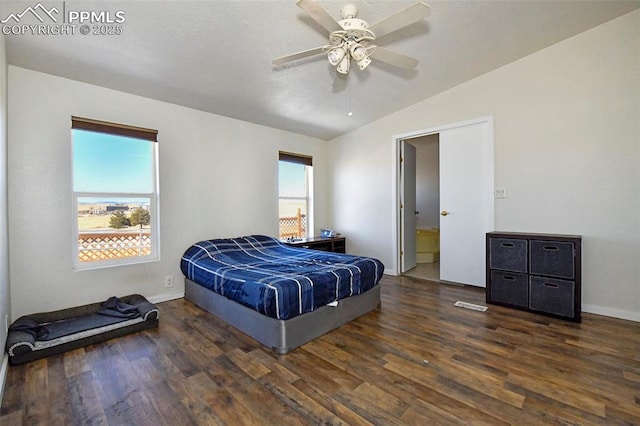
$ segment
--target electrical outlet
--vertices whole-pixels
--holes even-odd
[[[173,287],[173,276],[166,276],[165,279],[165,286],[166,288],[170,288]]]
[[[494,198],[497,199],[503,199],[507,197],[506,190],[507,189],[495,189],[494,194]]]

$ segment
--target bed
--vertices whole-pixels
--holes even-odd
[[[185,298],[281,354],[286,353],[380,306],[380,280],[385,268],[378,259],[292,247],[268,236],[254,235],[246,237],[200,241],[187,249],[181,260],[181,269],[185,277]]]

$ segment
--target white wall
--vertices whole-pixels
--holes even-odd
[[[331,141],[329,155],[334,174],[332,204],[334,208],[333,226],[347,236],[350,251],[377,257],[391,270],[396,270],[392,239],[393,136],[490,115],[494,117],[495,187],[506,188],[508,198],[495,201],[495,230],[583,234],[583,310],[640,320],[640,72],[640,11],[635,11],[430,98]]]
[[[4,36],[0,33],[0,344],[3,349],[5,346],[7,335],[5,327],[5,317],[10,315],[9,258],[8,249],[7,196],[7,67]],[[1,402],[4,386],[5,374],[5,370],[7,363],[7,355],[3,350],[3,355],[0,370],[0,400]]]
[[[160,299],[178,295],[185,290],[178,262],[187,246],[204,239],[255,234],[278,235],[278,150],[313,155],[314,167],[316,224],[327,223],[326,202],[326,142],[316,139],[40,73],[9,66],[9,199],[11,284],[13,317],[104,300],[110,296],[136,293]],[[161,261],[143,264],[76,272],[72,270],[72,224],[70,119],[72,115],[157,129],[159,145]],[[175,288],[164,289],[165,275],[174,275]]]
[[[434,227],[439,227],[440,222],[439,205],[439,134],[430,135],[411,139],[408,141],[416,147],[416,209],[419,213],[417,216],[417,229],[426,229]]]

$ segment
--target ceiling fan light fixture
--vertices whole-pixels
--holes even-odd
[[[338,65],[336,69],[338,73],[344,74],[348,74],[350,67],[350,62],[351,58],[349,55],[345,55]]]
[[[329,51],[327,55],[329,61],[331,65],[336,66],[342,62],[347,55],[347,53],[343,46],[339,46],[334,48],[330,50]]]
[[[364,57],[364,58],[358,61],[357,60],[357,65],[360,70],[363,70],[368,67],[368,65],[372,62],[370,58],[367,56]]]
[[[361,44],[356,42],[352,42],[354,43],[350,43],[349,49],[350,53],[354,60],[359,61],[360,61],[367,57],[367,51],[365,47]]]

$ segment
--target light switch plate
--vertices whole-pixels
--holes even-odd
[[[506,190],[507,189],[502,188],[500,189],[495,189],[494,192],[494,198],[497,199],[503,199],[507,197]]]

